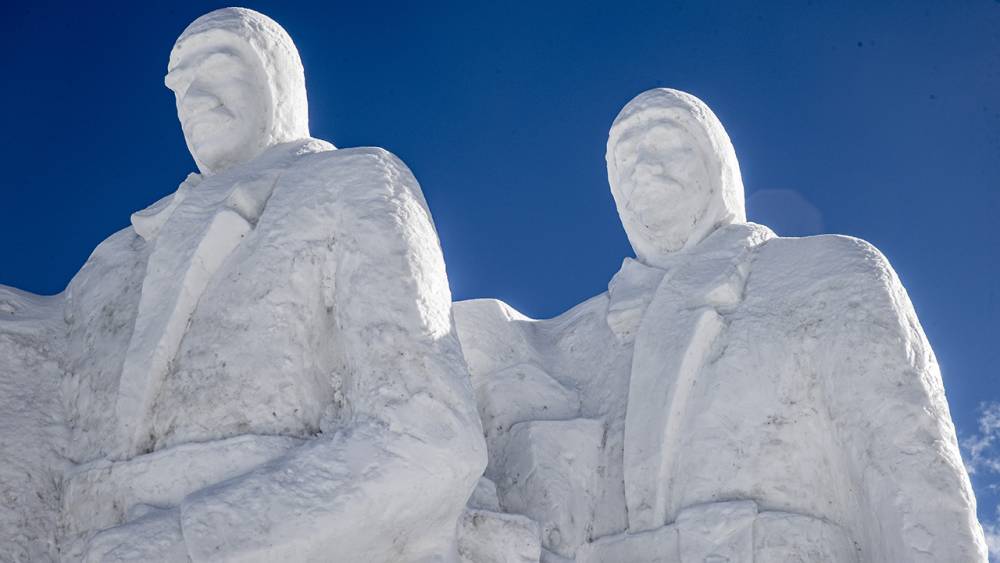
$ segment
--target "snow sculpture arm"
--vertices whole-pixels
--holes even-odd
[[[485,448],[465,365],[451,321],[451,299],[437,236],[416,180],[399,160],[381,149],[355,149],[322,155],[330,169],[330,197],[336,199],[336,214],[323,224],[331,225],[329,263],[331,282],[324,284],[323,301],[327,311],[332,339],[342,358],[344,409],[341,419],[328,422],[323,434],[278,460],[239,477],[190,495],[181,505],[182,530],[190,555],[194,561],[335,559],[345,561],[408,561],[438,555],[450,549],[456,520],[485,465]]]
[[[861,240],[845,237],[815,237],[824,243],[814,256],[836,269],[823,283],[837,295],[831,305],[836,314],[824,319],[832,333],[831,345],[819,344],[826,356],[822,375],[835,431],[844,448],[848,470],[856,489],[850,493],[858,504],[855,539],[871,550],[861,554],[862,560],[925,562],[939,561],[986,562],[986,549],[975,511],[975,498],[960,456],[938,366],[906,292],[887,260],[877,249]],[[824,291],[814,293],[812,307],[825,307]]]

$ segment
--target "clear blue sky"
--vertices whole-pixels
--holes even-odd
[[[710,104],[728,129],[741,161],[751,217],[788,236],[832,231],[866,238],[887,254],[906,286],[939,358],[960,436],[975,434],[978,404],[1000,399],[998,316],[1000,181],[1000,3],[994,0],[786,3],[647,2],[483,3],[245,2],[281,22],[299,46],[306,70],[313,134],[343,147],[378,144],[407,161],[422,185],[436,219],[456,299],[496,296],[534,317],[552,316],[603,290],[629,250],[606,183],[604,149],[608,127],[621,106],[642,90],[665,85],[690,91]],[[128,225],[128,215],[172,191],[194,166],[185,148],[170,93],[161,81],[175,36],[196,16],[226,4],[190,2],[9,4],[0,41],[5,129],[1,150],[0,283],[39,293],[59,293],[101,239]],[[998,475],[980,471],[975,477],[983,519],[992,519],[998,498],[987,487]]]

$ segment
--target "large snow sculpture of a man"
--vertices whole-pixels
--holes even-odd
[[[959,452],[937,365],[903,287],[885,258],[865,241],[843,236],[780,238],[764,226],[745,222],[743,184],[732,144],[714,113],[697,98],[677,90],[655,89],[634,98],[615,119],[607,146],[608,175],[616,205],[637,259],[627,259],[604,293],[551,320],[533,322],[497,300],[456,303],[456,319],[480,404],[491,454],[487,474],[496,484],[503,509],[530,516],[542,525],[544,547],[555,557],[578,561],[681,562],[983,562],[987,555],[973,495]]]
[[[246,9],[222,9],[198,18],[181,35],[171,52],[166,84],[174,92],[185,139],[199,169],[175,193],[132,217],[132,225],[102,243],[68,287],[55,308],[68,324],[64,396],[69,434],[65,454],[73,462],[62,481],[63,559],[94,561],[454,561],[456,522],[486,463],[485,445],[465,365],[453,327],[450,294],[438,238],[418,184],[404,164],[383,149],[339,149],[309,136],[304,76],[297,50],[286,32],[270,18]]]

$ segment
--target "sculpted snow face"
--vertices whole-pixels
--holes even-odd
[[[704,103],[683,92],[658,88],[639,95],[622,110],[610,131],[607,156],[608,176],[621,219],[639,260],[626,259],[605,292],[552,319],[535,321],[492,299],[456,303],[455,317],[477,395],[490,451],[486,475],[495,482],[500,506],[538,521],[544,548],[576,563],[680,561],[927,562],[985,562],[986,549],[968,477],[961,462],[937,364],[904,289],[883,255],[865,241],[839,235],[781,239],[766,227],[745,222],[742,185],[733,148],[722,126]]]
[[[188,147],[202,173],[209,174],[250,160],[272,145],[308,137],[308,110],[303,69],[297,50],[288,35],[276,22],[259,13],[242,9],[226,9],[209,13],[195,20],[177,40],[171,53],[165,83],[175,94],[178,114]]]
[[[638,257],[647,264],[658,265],[671,253],[698,243],[720,226],[745,221],[743,186],[734,150],[727,134],[714,113],[701,101],[687,93],[669,89],[654,89],[639,95],[622,109],[611,128],[606,155],[609,182],[624,228]]]

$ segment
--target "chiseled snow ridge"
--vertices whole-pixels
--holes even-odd
[[[60,402],[60,385],[63,373],[64,343],[63,296],[41,297],[0,285],[0,561],[58,561],[57,536],[60,510],[59,487],[62,472],[66,466],[61,454],[66,432]]]
[[[614,562],[792,561],[815,562],[983,562],[988,557],[972,491],[959,452],[936,361],[902,285],[883,255],[865,241],[843,236],[784,238],[743,218],[742,187],[732,146],[714,114],[692,95],[660,88],[638,96],[616,119],[608,143],[609,181],[637,259],[627,259],[605,292],[550,320],[530,320],[496,299],[455,303],[456,323],[473,380],[490,452],[486,476],[495,483],[500,510],[529,517],[540,526],[541,561]]]

